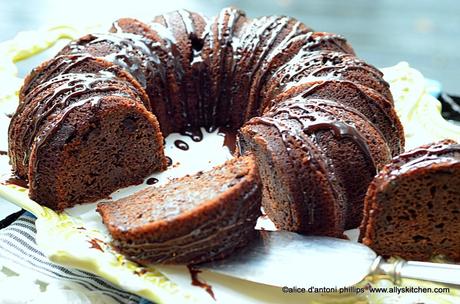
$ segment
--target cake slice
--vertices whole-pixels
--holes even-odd
[[[256,234],[254,227],[260,214],[261,188],[256,166],[252,156],[243,156],[231,160],[211,170],[175,179],[160,187],[150,187],[117,201],[100,203],[97,208],[113,239],[114,248],[129,258],[142,264],[157,263],[180,264],[194,264],[225,257],[239,247],[246,245]]]
[[[460,262],[460,145],[448,140],[434,144],[420,147],[394,158],[375,178],[369,188],[365,202],[365,213],[361,228],[360,240],[375,250],[378,254],[386,256],[397,256],[413,260],[427,260],[436,255],[443,255]]]

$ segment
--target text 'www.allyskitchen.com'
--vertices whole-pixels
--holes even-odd
[[[357,287],[353,286],[349,287],[303,287],[293,286],[291,287],[285,286],[281,288],[282,292],[288,294],[300,293],[311,294],[353,294],[376,293],[401,294],[407,294],[422,293],[426,294],[433,293],[437,294],[448,293],[450,292],[450,288],[446,287],[438,287],[434,288],[430,287],[410,286],[402,286],[380,287],[374,287],[370,284],[368,284],[363,287]]]

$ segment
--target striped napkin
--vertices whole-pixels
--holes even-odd
[[[117,303],[140,303],[144,304],[151,303],[135,295],[126,292],[119,289],[109,282],[99,277],[87,272],[64,267],[53,263],[48,260],[36,245],[35,238],[36,233],[35,222],[35,217],[31,214],[26,212],[8,226],[0,230],[0,259],[8,261],[13,265],[20,265],[21,267],[35,271],[52,279],[77,284],[85,289],[89,291],[96,291],[112,299]]]

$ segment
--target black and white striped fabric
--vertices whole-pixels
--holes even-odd
[[[71,281],[80,285],[89,290],[98,291],[112,298],[119,303],[150,303],[135,295],[122,291],[110,283],[103,279],[87,272],[60,266],[49,261],[37,247],[35,240],[36,231],[35,224],[35,217],[31,214],[26,212],[6,228],[0,230],[0,257],[26,268],[31,269],[55,279]]]

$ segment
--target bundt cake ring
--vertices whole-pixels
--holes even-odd
[[[251,151],[259,170],[265,211],[278,228],[308,234],[340,236],[345,229],[357,227],[361,221],[364,197],[368,186],[376,172],[393,157],[404,150],[403,129],[395,113],[391,93],[379,70],[356,57],[351,46],[339,35],[315,31],[295,19],[282,16],[272,16],[250,19],[240,9],[224,8],[216,17],[208,18],[198,13],[181,10],[161,15],[146,23],[128,18],[117,19],[107,33],[89,34],[69,43],[54,58],[41,64],[28,75],[20,92],[20,103],[9,126],[9,153],[15,175],[29,182],[29,194],[32,199],[50,208],[58,210],[104,198],[119,188],[140,183],[153,172],[166,169],[167,163],[163,149],[164,138],[174,131],[189,134],[202,127],[224,127],[239,132],[237,156]]]

